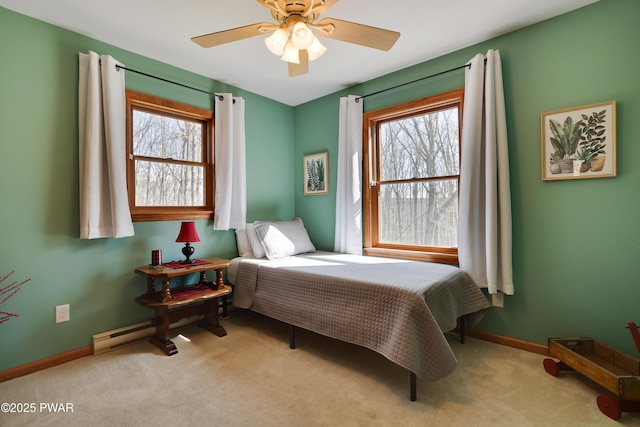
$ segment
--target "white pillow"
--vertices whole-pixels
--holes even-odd
[[[253,222],[255,233],[262,244],[265,254],[268,259],[275,259],[310,252],[315,252],[316,248],[311,241],[302,221],[300,218],[295,218],[289,221],[265,222],[259,221]]]
[[[252,250],[254,258],[265,258],[265,251],[261,242],[256,234],[254,224],[248,223],[245,228]]]
[[[244,257],[254,257],[254,255],[245,225],[245,229],[237,229],[235,230],[237,245],[239,256]]]

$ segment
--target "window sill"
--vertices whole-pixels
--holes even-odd
[[[137,222],[163,221],[184,220],[209,220],[213,219],[213,211],[182,211],[168,212],[166,211],[161,213],[157,212],[143,212],[131,213],[132,221]]]
[[[458,265],[458,260],[457,253],[448,254],[444,253],[428,252],[409,250],[404,250],[384,248],[374,247],[367,248],[364,248],[365,253],[370,256],[377,256],[381,257],[405,259],[410,260],[432,262],[445,264]]]

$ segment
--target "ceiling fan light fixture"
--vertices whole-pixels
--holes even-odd
[[[293,42],[288,42],[285,47],[284,52],[281,58],[281,60],[282,60],[289,63],[300,64],[299,57],[299,49],[296,48],[292,43]]]
[[[333,18],[320,19],[320,15],[336,4],[340,0],[257,0],[260,4],[270,10],[275,22],[261,22],[190,38],[195,43],[206,48],[212,47],[260,35],[265,36],[264,42],[268,50],[288,63],[288,71],[290,78],[309,73],[308,63],[322,56],[327,50],[316,37],[319,36],[385,51],[390,50],[401,35],[397,32]]]
[[[265,39],[265,44],[269,51],[277,56],[283,56],[287,42],[289,38],[289,35],[287,30],[283,28],[278,28],[273,34]]]
[[[291,42],[297,49],[302,50],[307,49],[312,43],[315,36],[310,28],[303,22],[297,22],[293,27],[291,38]]]
[[[325,53],[327,49],[318,39],[314,34],[313,41],[307,49],[308,57],[309,61],[313,61],[321,56]]]

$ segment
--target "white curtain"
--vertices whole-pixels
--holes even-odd
[[[90,52],[79,54],[79,106],[79,159],[80,239],[87,239],[110,237],[125,237],[135,235],[129,208],[126,175],[125,90],[124,71],[116,69],[116,65],[122,65],[110,56]]]
[[[362,172],[361,168],[362,162],[362,137],[363,101],[356,96],[351,95],[340,99],[339,120],[339,136],[336,202],[336,217],[334,247],[334,252],[362,255],[362,250]]]
[[[501,63],[499,51],[489,50],[486,57],[478,53],[470,62],[471,66],[466,71],[461,157],[459,217],[459,265],[482,287],[486,287],[493,298],[493,304],[501,307],[503,294],[511,295],[514,291],[512,272],[512,244],[510,186],[507,135]]]
[[[244,229],[246,221],[246,172],[244,99],[238,97],[234,98],[229,92],[216,95],[215,102],[215,192],[214,230]]]

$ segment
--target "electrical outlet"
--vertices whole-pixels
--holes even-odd
[[[55,322],[58,323],[65,322],[70,320],[70,311],[69,304],[65,304],[65,305],[56,306],[55,309]]]

